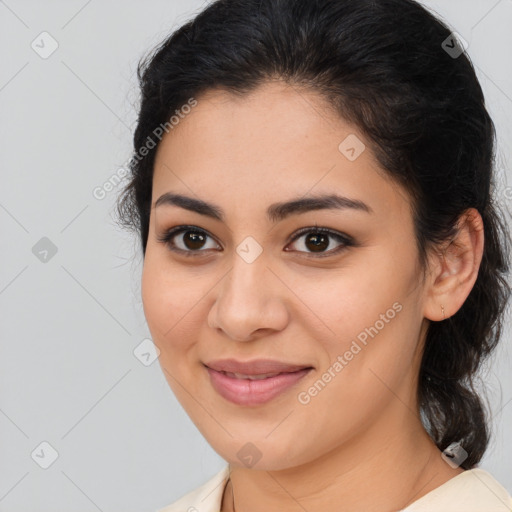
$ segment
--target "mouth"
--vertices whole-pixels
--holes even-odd
[[[218,394],[227,400],[238,405],[251,406],[260,405],[268,402],[290,389],[314,369],[312,366],[291,364],[270,360],[260,360],[248,362],[240,362],[233,360],[214,361],[204,365],[209,374],[212,386]]]

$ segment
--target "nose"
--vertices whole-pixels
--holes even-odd
[[[268,262],[262,255],[250,264],[236,254],[233,259],[232,268],[216,287],[217,295],[213,305],[208,314],[208,325],[212,328],[223,332],[225,336],[238,341],[250,341],[284,329],[289,321],[288,300],[290,292],[283,283],[268,266]]]

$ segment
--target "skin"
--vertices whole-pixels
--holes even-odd
[[[357,128],[335,115],[315,92],[302,90],[275,80],[239,98],[221,90],[211,90],[197,99],[199,104],[159,143],[155,164],[151,205],[165,192],[180,193],[214,203],[226,211],[224,222],[172,205],[153,207],[142,278],[143,309],[168,383],[193,422],[218,454],[231,464],[231,477],[223,495],[222,512],[232,511],[233,491],[236,510],[245,512],[323,510],[356,511],[399,510],[463,471],[446,464],[420,422],[416,394],[421,351],[429,321],[443,321],[442,304],[446,319],[460,308],[475,282],[483,250],[483,222],[475,209],[462,216],[455,241],[431,253],[425,277],[419,264],[408,194],[381,170],[365,138]],[[287,392],[260,406],[239,406],[224,399],[213,388],[203,362],[230,357],[246,361],[262,357],[311,366],[315,369]],[[295,214],[273,225],[266,217],[266,209],[271,203],[331,192],[366,202],[372,213],[350,209],[324,209]],[[373,325],[397,302],[402,308],[307,405],[298,402],[298,393],[311,387],[364,330]],[[358,243],[326,257],[315,257],[307,233],[291,243],[291,236],[300,228],[320,226],[351,236]],[[169,227],[195,225],[209,235],[199,256],[188,257],[175,253],[159,239]],[[366,149],[352,162],[337,147],[351,133],[366,144]],[[235,249],[249,235],[264,249],[257,259],[248,264]],[[262,456],[254,466],[246,467],[236,454],[249,441]],[[178,247],[194,251],[180,233],[173,240]],[[331,236],[325,253],[342,245]]]

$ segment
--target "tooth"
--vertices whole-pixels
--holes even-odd
[[[248,380],[260,380],[280,374],[279,373],[271,373],[259,375],[247,375],[234,372],[235,373],[227,372],[226,371],[226,375],[231,376],[229,377]]]
[[[253,380],[259,380],[275,376],[279,374],[280,373],[270,373],[272,374],[268,374],[256,376],[250,376],[249,378]]]

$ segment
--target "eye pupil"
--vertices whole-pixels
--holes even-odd
[[[205,238],[204,234],[199,232],[193,231],[187,231],[184,235],[184,242],[188,249],[199,249],[203,246],[205,242]]]
[[[296,240],[301,240],[302,249],[295,250],[286,246],[283,250],[307,254],[316,254],[316,257],[331,256],[342,252],[347,248],[355,245],[350,236],[344,235],[328,229],[316,226],[315,229],[309,228],[305,228],[296,233],[291,242],[297,244]],[[201,229],[195,229],[194,226],[179,226],[176,228],[171,228],[161,236],[157,237],[159,242],[164,243],[172,251],[184,256],[196,256],[209,254],[216,249],[210,249],[210,252],[203,249],[208,249],[208,240],[212,238],[208,232]],[[339,243],[339,248],[332,250],[328,250],[332,238]]]
[[[320,252],[328,247],[329,243],[328,237],[324,234],[320,234],[316,233],[318,234],[313,234],[308,236],[305,243],[308,248],[314,252]],[[313,244],[311,248],[308,244],[311,242]]]

